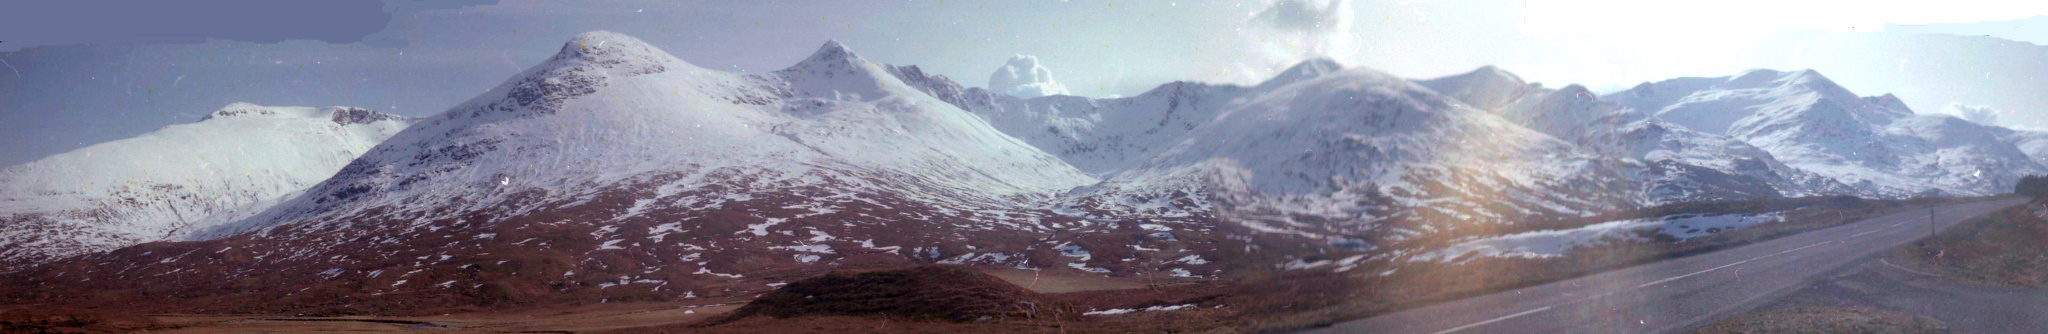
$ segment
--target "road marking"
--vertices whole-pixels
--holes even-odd
[[[1535,313],[1547,310],[1552,308],[1552,306],[1546,306],[1540,308],[1500,317],[1456,327],[1432,333],[1433,334],[1446,334],[1485,325]]]
[[[1772,256],[1785,254],[1788,253],[1813,247],[1833,242],[1834,241],[1822,241],[1824,242],[1817,243],[1810,245],[1789,250],[1777,253],[1772,255]]]
[[[1872,231],[1868,231],[1851,235],[1847,238],[1852,238],[1877,232],[1881,231],[1883,230],[1870,230]]]
[[[1638,285],[1637,288],[1641,288],[1668,282],[1696,275],[1745,263],[1751,260],[1744,260],[1717,267],[1708,269],[1675,277],[1673,277],[1661,280]]]
[[[1737,265],[1759,259],[1767,257],[1785,254],[1834,242],[1830,240],[1784,251],[1770,255],[1762,256],[1725,265],[1696,272],[1638,285],[1637,288],[1641,288],[1664,283],[1704,273]]]

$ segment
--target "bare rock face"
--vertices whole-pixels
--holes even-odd
[[[368,109],[356,107],[332,107],[332,113],[331,120],[338,124],[344,125],[361,124],[366,124],[383,121],[408,121],[408,119],[402,116],[387,114]]]

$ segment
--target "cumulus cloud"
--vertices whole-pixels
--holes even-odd
[[[1990,106],[1982,105],[1970,105],[1957,102],[1948,105],[1943,108],[1941,113],[1956,116],[1965,120],[1985,125],[1997,125],[2001,111]]]
[[[1256,81],[1307,59],[1322,57],[1341,58],[1357,53],[1358,41],[1351,29],[1355,14],[1347,0],[1271,0],[1262,10],[1252,13],[1240,31],[1240,48],[1247,58],[1239,62],[1240,70]]]
[[[988,87],[992,91],[1025,98],[1055,95],[1070,95],[1069,91],[1061,84],[1055,80],[1049,70],[1042,66],[1035,56],[1018,54],[1014,56],[1007,61],[1005,65],[997,69],[990,77]]]

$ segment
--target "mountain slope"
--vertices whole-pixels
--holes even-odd
[[[2000,127],[1983,125],[1947,115],[1915,115],[1894,121],[1883,128],[1877,139],[1884,151],[1897,152],[1897,158],[1880,160],[1886,164],[1866,165],[1837,165],[1846,172],[1863,177],[1864,182],[1881,185],[1891,185],[1890,189],[1901,192],[1912,191],[1918,194],[1962,195],[1982,195],[2008,193],[2022,176],[2048,173],[2048,168],[2015,142],[2004,140],[2015,135],[2016,131]]]
[[[1211,121],[1189,133],[1184,140],[1151,161],[1106,182],[1106,191],[1145,193],[1188,186],[1174,183],[1199,176],[1201,187],[1223,199],[1237,222],[1288,233],[1398,241],[1415,234],[1470,233],[1492,224],[1511,224],[1520,220],[1576,216],[1628,206],[1616,189],[1613,169],[1565,142],[1515,125],[1495,115],[1461,105],[1422,86],[1369,69],[1350,68],[1276,86],[1232,103]]]
[[[135,137],[99,144],[0,171],[0,270],[9,270],[63,256],[100,251],[165,238],[203,226],[206,216],[237,210],[258,210],[261,205],[319,182],[409,123],[403,118],[352,107],[268,107],[235,102],[194,123],[174,125]]]
[[[1469,108],[1410,82],[1365,69],[1347,69],[1331,60],[1305,61],[1258,85],[1245,86],[1174,82],[1133,97],[1099,99],[1065,96],[1021,99],[965,87],[907,66],[892,72],[924,91],[988,118],[993,125],[1104,179],[1104,183],[1070,192],[1055,211],[1088,219],[1217,217],[1263,234],[1302,236],[1353,250],[1430,234],[1483,233],[1487,225],[1541,217],[1573,216],[1629,205],[1618,194],[1612,167],[1592,160],[1568,144]],[[1533,89],[1517,84],[1504,88],[1472,89],[1473,94],[1523,93]]]
[[[2032,158],[2038,163],[2044,165],[2048,165],[2048,132],[2025,130],[2015,130],[2006,140],[2012,142],[2014,146]]]
[[[1630,90],[1607,95],[1609,100],[1693,130],[1736,138],[1767,151],[1785,164],[1851,185],[1860,196],[1895,197],[1937,194],[1976,195],[1998,193],[2009,187],[2018,174],[2035,173],[2048,168],[2026,156],[2012,143],[1996,136],[2009,130],[1947,121],[1935,116],[1916,116],[1895,96],[1859,97],[1812,70],[1788,72],[1753,70],[1735,76],[1715,78],[1681,78],[1640,85]],[[1984,135],[1965,135],[1972,130]]]
[[[1417,83],[1476,108],[1491,111],[1501,110],[1529,95],[1542,93],[1542,85],[1525,81],[1518,76],[1494,66],[1488,65],[1466,73],[1438,78],[1417,81]]]
[[[1464,74],[1422,81],[1423,85],[1439,91],[1450,91],[1470,105],[1478,106],[1517,124],[1573,143],[1604,158],[1624,160],[1622,165],[1636,190],[1630,194],[1638,205],[1647,206],[1683,202],[1740,200],[1785,196],[1807,196],[1846,193],[1845,186],[1780,163],[1767,152],[1736,139],[1691,130],[1603,99],[1576,84],[1559,89],[1542,88],[1540,84],[1526,83],[1511,73],[1489,66]]]
[[[327,208],[336,203],[350,203],[343,209],[404,208],[408,210],[461,212],[501,204],[524,191],[547,191],[550,198],[587,197],[612,185],[644,181],[656,174],[677,174],[690,180],[664,186],[686,190],[719,181],[749,179],[748,191],[769,191],[772,184],[823,184],[830,177],[859,188],[884,188],[928,194],[930,200],[1004,204],[1014,197],[1059,191],[1093,181],[1052,158],[1002,135],[974,117],[914,91],[833,42],[799,64],[777,72],[747,75],[697,68],[628,36],[591,32],[567,44],[560,54],[500,87],[397,136],[299,200],[280,206],[277,212],[201,236],[217,236],[265,224],[304,220],[307,215],[343,216],[349,213]]]
[[[147,245],[48,266],[10,278],[38,288],[19,292],[21,301],[88,296],[118,300],[187,293],[238,309],[318,309],[339,312],[425,312],[434,308],[576,301],[665,300],[758,293],[786,280],[836,268],[941,262],[1130,273],[1145,270],[1211,275],[1218,264],[1167,262],[1220,247],[1207,229],[1177,224],[1115,224],[1054,215],[1042,209],[1062,191],[1094,183],[1096,179],[992,127],[981,118],[917,91],[837,43],[828,43],[806,60],[778,72],[743,74],[700,69],[629,36],[593,31],[566,43],[557,55],[471,101],[408,128],[354,161],[333,177],[261,213],[187,236],[195,242]],[[1133,243],[1176,256],[1127,261]],[[1169,237],[1132,241],[1162,229],[1173,229]],[[97,270],[96,263],[119,263],[119,269]],[[155,285],[135,284],[135,277],[154,277]]]
[[[1224,103],[1250,91],[1247,87],[1186,82],[1169,83],[1132,97],[1101,99],[1062,95],[1026,99],[992,92],[979,87],[964,87],[944,77],[927,75],[915,66],[890,67],[890,72],[918,89],[984,118],[994,127],[1093,175],[1103,175],[1130,169],[1185,139],[1187,133],[1200,125],[1208,122],[1225,107]]]

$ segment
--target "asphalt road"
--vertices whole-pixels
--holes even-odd
[[[1742,314],[1823,280],[1818,279],[1843,267],[1877,261],[1876,254],[1929,235],[1928,209],[1902,212],[1838,226],[1699,255],[1636,266],[1563,281],[1428,306],[1307,331],[1313,333],[1678,333],[1689,331],[1725,317]],[[2025,202],[2015,199],[1939,206],[1934,212],[1938,230],[1966,219]]]

